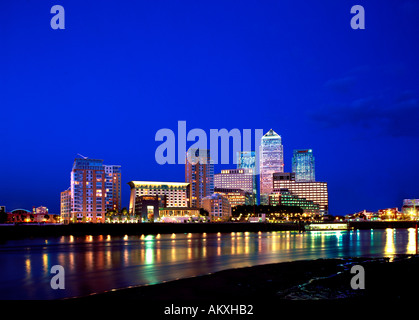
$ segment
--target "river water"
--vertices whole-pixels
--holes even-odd
[[[323,258],[392,256],[396,254],[414,254],[416,250],[415,229],[376,229],[371,230],[337,231],[313,231],[301,233],[288,231],[250,233],[246,232],[228,233],[213,233],[148,235],[112,236],[106,235],[77,237],[73,236],[51,237],[44,239],[26,239],[9,241],[0,245],[0,299],[52,299],[81,296],[133,286],[156,283],[211,273],[221,270],[272,263]],[[65,289],[52,289],[50,283],[55,274],[50,272],[53,265],[61,265],[64,269],[64,281]]]

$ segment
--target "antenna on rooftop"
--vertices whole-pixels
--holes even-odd
[[[87,157],[86,157],[78,153],[78,155],[85,159],[89,158]]]

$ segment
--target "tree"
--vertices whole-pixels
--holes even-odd
[[[209,216],[209,212],[203,208],[200,208],[200,215],[203,216]]]

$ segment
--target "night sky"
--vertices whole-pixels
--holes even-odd
[[[300,0],[268,1],[227,0],[217,1],[146,1],[2,0],[0,4],[0,104],[1,111],[0,142],[0,203],[8,210],[44,205],[53,213],[59,213],[60,192],[69,187],[72,164],[78,153],[90,158],[103,159],[105,164],[122,165],[122,205],[128,206],[130,180],[184,181],[184,164],[160,165],[155,161],[155,151],[161,142],[155,142],[155,133],[162,128],[177,130],[178,121],[187,121],[187,129],[263,129],[265,133],[272,128],[283,138],[285,171],[291,171],[292,149],[312,148],[315,156],[317,180],[329,182],[329,205],[331,214],[340,215],[359,211],[401,206],[403,198],[419,198],[419,38],[419,1],[345,1],[304,1]],[[365,30],[353,30],[350,25],[352,6],[358,4],[365,7]],[[53,30],[50,25],[52,6],[58,4],[65,8],[65,30]],[[232,164],[215,166],[215,172],[236,166]]]

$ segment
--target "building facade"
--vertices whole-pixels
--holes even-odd
[[[286,206],[295,206],[299,207],[303,209],[303,213],[308,216],[312,216],[316,215],[320,213],[320,206],[312,201],[308,200],[304,198],[300,198],[287,190],[289,189],[282,189],[278,192],[274,192],[269,195],[269,204],[273,206],[279,205]]]
[[[299,198],[302,198],[306,200],[311,201],[315,204],[319,205],[320,214],[328,214],[328,187],[326,182],[299,182],[295,181],[295,173],[274,173],[273,176],[273,192],[281,192],[282,189],[286,189],[293,195]]]
[[[191,201],[191,207],[195,207],[199,208],[202,207],[202,199],[207,196],[213,194],[214,188],[214,165],[210,155],[210,150],[198,149],[191,148],[187,151],[185,165],[185,182],[189,184]]]
[[[64,223],[77,223],[82,222],[101,223],[105,223],[105,213],[108,211],[120,211],[121,205],[121,175],[120,166],[114,165],[104,165],[103,160],[84,158],[75,158],[71,172],[70,189],[61,193],[61,211],[65,214]],[[69,196],[71,202],[70,211],[68,207]]]
[[[220,194],[228,199],[230,204],[232,208],[238,205],[253,205],[254,203],[254,198],[252,194],[241,189],[221,188],[214,187],[214,193]]]
[[[170,182],[137,181],[132,181],[127,184],[131,187],[129,213],[136,214],[136,204],[139,198],[139,197],[149,195],[158,197],[159,203],[159,208],[170,207],[189,207],[191,202],[190,197],[190,183]]]
[[[213,194],[203,198],[202,201],[202,205],[203,209],[207,210],[209,214],[209,217],[212,222],[219,222],[228,221],[231,216],[231,206],[227,198],[219,194]]]
[[[315,161],[312,149],[298,149],[293,151],[292,166],[292,172],[295,173],[295,180],[298,182],[315,182]]]
[[[159,220],[159,207],[160,203],[158,195],[143,195],[136,197],[135,205],[135,211],[136,219],[140,222],[155,222]]]
[[[260,203],[263,205],[267,205],[269,202],[269,195],[273,190],[273,174],[277,172],[284,172],[283,149],[282,140],[280,136],[274,131],[271,129],[262,137],[261,142],[259,155],[260,159],[259,163],[260,167]]]
[[[169,207],[160,209],[160,221],[165,222],[175,223],[196,222],[202,222],[207,221],[207,217],[201,216],[199,208],[190,208],[184,207],[186,208],[175,207],[171,208]]]
[[[221,173],[214,175],[214,188],[223,189],[239,189],[245,191],[251,195],[251,204],[255,204],[256,194],[255,176],[252,168],[244,168],[242,169],[233,169],[221,170]]]

